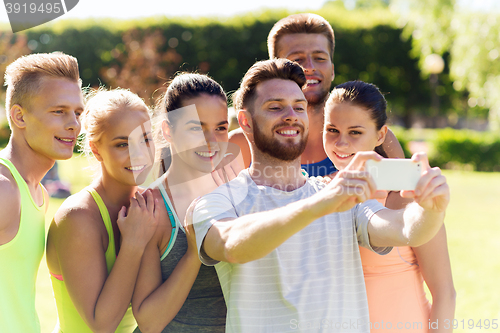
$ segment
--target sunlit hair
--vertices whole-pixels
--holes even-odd
[[[171,162],[171,158],[170,149],[162,133],[161,122],[166,121],[170,127],[174,128],[178,119],[182,116],[182,112],[171,112],[187,106],[186,102],[190,99],[196,98],[204,94],[219,97],[227,104],[227,97],[221,85],[207,75],[195,73],[187,73],[183,72],[178,74],[169,84],[167,90],[160,98],[155,109],[155,122],[154,126],[155,130],[154,134],[155,142],[157,149],[157,156],[159,156],[161,164],[159,168],[158,174],[161,175],[167,170]]]
[[[372,84],[361,81],[349,81],[335,87],[330,94],[325,106],[325,117],[332,104],[350,103],[351,104],[362,108],[369,112],[371,118],[375,124],[378,131],[386,124],[388,118],[386,113],[387,103],[383,95],[380,91],[378,87]],[[374,150],[381,155],[387,157],[386,153],[383,151],[382,146],[379,146]]]
[[[318,15],[309,13],[303,13],[301,14],[297,14],[291,15],[282,19],[275,24],[269,33],[267,42],[269,55],[270,59],[277,58],[279,52],[278,47],[278,43],[281,37],[290,34],[306,33],[307,34],[319,34],[323,35],[327,38],[329,45],[330,56],[333,61],[335,43],[334,32],[330,24],[322,17]]]
[[[11,123],[10,114],[10,110],[13,105],[17,104],[29,110],[30,106],[30,100],[40,91],[43,77],[58,78],[65,78],[75,82],[81,86],[81,79],[80,81],[77,59],[71,56],[58,52],[47,54],[33,54],[21,57],[6,67],[5,78],[5,85],[7,86],[6,97],[6,109],[9,126]]]
[[[255,92],[258,84],[272,79],[294,80],[301,89],[306,83],[306,78],[302,67],[296,63],[285,59],[270,59],[272,60],[261,61],[254,64],[247,72],[243,78],[240,87],[233,95],[233,104],[236,111],[244,109],[248,110],[251,113],[253,113],[253,102],[255,98]]]
[[[85,135],[84,139],[79,143],[81,150],[89,157],[92,153],[89,142],[99,142],[104,132],[112,125],[109,121],[112,116],[119,112],[123,112],[127,110],[149,113],[149,109],[141,98],[128,90],[119,88],[111,90],[107,90],[103,88],[100,88],[89,92],[84,111],[81,116],[82,131]]]
[[[186,106],[185,101],[191,99],[198,97],[202,94],[206,94],[212,96],[217,96],[227,103],[227,97],[221,86],[213,79],[206,75],[194,73],[180,73],[169,84],[166,92],[161,98],[159,106],[156,108],[156,112],[167,114],[167,120],[172,127],[176,123],[177,119],[175,117],[179,113],[175,112],[169,115],[168,113]]]

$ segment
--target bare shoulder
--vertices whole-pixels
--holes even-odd
[[[239,143],[246,143],[248,146],[248,143],[242,129],[240,128],[236,128],[238,129],[233,130],[228,134],[229,140],[230,142]]]
[[[234,130],[229,133],[229,142],[238,145],[240,149],[243,159],[245,169],[246,168],[248,168],[251,162],[251,153],[249,144],[241,128],[239,128]]]
[[[21,200],[18,186],[14,178],[8,169],[4,166],[0,164],[0,199],[0,211],[2,212],[2,216],[0,219],[0,244],[4,244],[12,240],[17,233],[20,220],[20,210]]]
[[[69,197],[63,202],[58,210],[55,215],[56,221],[64,221],[65,219],[78,217],[79,215],[87,213],[92,210],[93,206],[91,203],[94,203],[93,199],[90,194],[86,191],[81,191],[75,194],[74,194]]]
[[[62,204],[56,213],[50,231],[53,236],[59,235],[62,236],[78,235],[77,239],[83,239],[87,236],[94,237],[99,236],[105,229],[97,205],[90,194],[86,191],[81,191],[67,198]]]
[[[106,228],[103,222],[97,205],[90,194],[87,191],[83,190],[67,198],[61,205],[55,214],[50,226],[47,238],[47,244],[46,251],[48,268],[57,274],[61,274],[61,266],[70,267],[74,267],[69,263],[76,262],[81,263],[82,259],[78,256],[85,254],[89,256],[94,251],[105,251],[107,247],[107,241],[108,237]]]
[[[12,195],[15,194],[19,194],[19,189],[16,181],[8,169],[4,165],[0,165],[0,196],[3,198],[0,201],[0,205],[6,207],[5,202],[9,202],[12,198],[10,197],[16,197],[18,202],[20,202],[20,199],[18,195]]]

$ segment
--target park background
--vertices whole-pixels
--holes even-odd
[[[210,10],[200,11],[196,2],[184,1],[184,7],[192,7],[193,14],[169,14],[169,2],[144,1],[142,8],[155,2],[154,16],[147,16],[136,3],[138,18],[126,18],[135,8],[122,8],[119,2],[114,2],[116,14],[95,4],[96,16],[91,18],[70,17],[95,0],[80,0],[80,4],[61,19],[13,35],[7,22],[0,23],[0,73],[4,73],[5,67],[19,56],[35,52],[61,51],[77,57],[84,86],[125,87],[140,95],[150,104],[164,91],[166,82],[178,71],[196,71],[209,74],[220,83],[229,94],[237,89],[242,76],[255,61],[268,58],[266,42],[267,34],[276,21],[292,13],[306,10],[324,16],[335,30],[336,44],[334,59],[336,76],[332,86],[350,80],[359,79],[379,85],[389,103],[391,127],[402,144],[408,157],[416,150],[427,149],[432,164],[444,168],[452,190],[452,198],[446,219],[449,246],[457,298],[457,332],[488,332],[485,321],[500,320],[500,288],[494,278],[500,274],[499,250],[500,220],[494,209],[500,195],[500,9],[492,0],[483,7],[462,0],[360,0],[312,1],[310,7],[303,5],[295,7],[285,1],[280,9],[261,9],[221,15],[222,9],[215,0]],[[56,317],[48,273],[44,259],[40,268],[37,293],[37,304],[43,332],[52,332]],[[60,163],[60,173],[74,193],[90,183],[92,177],[83,169],[89,164],[83,157]],[[0,144],[6,144],[9,134],[8,124],[3,119],[0,131]],[[62,200],[51,198],[47,227]],[[4,104],[4,87],[0,92],[0,104]]]

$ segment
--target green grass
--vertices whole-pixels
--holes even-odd
[[[447,233],[455,287],[457,291],[457,304],[456,317],[459,321],[473,319],[477,324],[477,320],[494,319],[500,320],[500,287],[497,279],[500,274],[500,261],[497,256],[500,251],[500,217],[496,209],[500,202],[500,173],[454,172],[446,172],[452,195],[446,218]],[[456,330],[456,332],[481,332],[485,329],[476,328],[469,330],[467,325],[465,330]]]
[[[500,305],[499,301],[500,289],[497,279],[500,274],[500,261],[498,257],[500,250],[500,217],[496,210],[496,204],[500,205],[500,173],[489,173],[444,171],[450,185],[452,197],[446,218],[447,233],[455,287],[457,291],[457,302],[456,317],[461,328],[464,319],[465,329],[458,328],[454,332],[481,332],[490,330],[475,328],[469,329],[467,325],[470,318],[476,323],[480,320],[489,319],[500,319]],[[37,283],[37,306],[43,333],[52,331],[56,322],[56,312],[47,267],[44,259],[41,264]],[[62,178],[72,183],[72,191],[76,192],[90,183],[90,170],[82,171],[88,164],[84,157],[76,157],[69,161],[60,162],[60,173]],[[62,200],[56,199],[51,199],[49,211],[47,215],[47,228]]]

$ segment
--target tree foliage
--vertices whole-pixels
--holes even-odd
[[[458,90],[466,90],[470,93],[469,104],[470,108],[476,106],[489,108],[490,129],[496,130],[500,129],[500,17],[500,13],[457,13],[452,22],[452,26],[455,38],[450,51],[451,57],[451,74],[455,80],[454,87]]]
[[[0,73],[3,73],[0,77],[0,86],[3,87],[5,83],[4,80],[4,74],[7,66],[16,59],[21,56],[29,53],[30,51],[27,45],[27,39],[25,35],[19,34],[14,34],[10,32],[0,32]],[[3,101],[5,100],[5,89],[0,89],[0,100]],[[4,115],[0,115],[0,119],[3,118]],[[0,129],[0,132],[4,130]]]
[[[143,20],[123,21],[59,21],[53,25],[28,30],[25,35],[34,52],[62,51],[78,58],[84,85],[97,86],[103,84],[114,87],[119,86],[129,88],[151,104],[177,71],[196,71],[209,74],[230,93],[238,88],[242,76],[255,61],[268,58],[266,42],[268,33],[275,22],[291,13],[284,11],[264,11],[222,20],[209,18],[191,19],[148,18]],[[334,58],[336,74],[335,85],[348,80],[360,79],[377,84],[385,92],[389,93],[387,97],[393,115],[403,118],[407,126],[411,126],[411,119],[413,114],[436,115],[429,111],[430,95],[429,83],[421,74],[417,60],[409,56],[414,41],[411,35],[407,39],[401,38],[402,29],[396,25],[397,16],[387,8],[383,0],[376,6],[367,6],[371,2],[361,3],[357,10],[346,10],[342,1],[329,1],[318,13],[327,19],[334,28],[336,36],[336,48]],[[463,97],[453,89],[446,68],[440,80],[438,92],[441,96],[442,114],[456,111],[457,106],[463,106]]]
[[[449,79],[455,91],[468,96],[468,104],[462,107],[469,108],[477,114],[489,108],[490,128],[495,130],[500,129],[500,63],[498,59],[500,55],[500,13],[493,11],[489,13],[459,9],[456,5],[454,0],[412,0],[408,1],[396,0],[394,7],[400,11],[403,25],[405,23],[404,36],[412,36],[413,44],[412,56],[417,57],[424,74],[425,72],[424,60],[430,53],[445,54],[449,69]],[[410,5],[405,8],[404,4]],[[455,102],[456,106],[461,103]]]
[[[412,54],[415,58],[419,58],[421,67],[425,74],[426,69],[423,65],[424,59],[431,54],[437,54],[442,55],[449,50],[452,41],[452,37],[450,26],[450,22],[453,17],[455,0],[395,0],[392,6],[401,13],[400,24],[404,25],[403,35],[407,38],[412,37],[412,43],[413,47]]]

